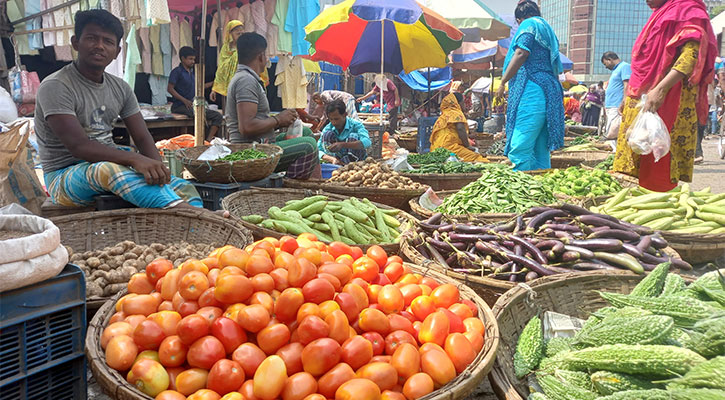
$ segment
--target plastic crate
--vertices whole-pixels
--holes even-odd
[[[283,186],[283,175],[280,173],[274,173],[266,178],[258,181],[225,184],[215,183],[203,183],[193,180],[189,180],[197,189],[203,202],[203,207],[209,210],[215,211],[221,209],[221,200],[226,196],[233,193],[253,187],[268,188],[278,188]]]
[[[433,117],[422,117],[418,119],[417,153],[422,154],[430,152],[430,137],[432,133],[433,127],[438,118],[437,115]]]
[[[86,368],[84,352],[84,343],[86,331],[85,287],[84,275],[78,267],[69,264],[55,277],[33,285],[0,293],[0,395],[4,399],[86,399]]]
[[[112,194],[106,194],[102,195],[94,196],[95,204],[95,209],[98,211],[103,211],[120,209],[129,208],[136,208],[135,205],[122,199],[122,198]]]

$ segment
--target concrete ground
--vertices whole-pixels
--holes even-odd
[[[725,192],[725,160],[720,160],[717,147],[719,137],[715,136],[709,136],[703,141],[704,161],[701,165],[695,165],[694,179],[691,187],[696,190],[700,190],[706,187],[711,187],[713,193],[721,193]]]

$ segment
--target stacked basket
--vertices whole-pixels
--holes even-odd
[[[233,153],[247,149],[252,148],[267,154],[267,157],[255,159],[233,161],[207,160],[197,160],[211,146],[200,146],[178,150],[177,157],[188,171],[200,182],[225,183],[247,182],[261,180],[273,173],[279,162],[283,151],[279,146],[266,144],[232,144],[227,146]]]

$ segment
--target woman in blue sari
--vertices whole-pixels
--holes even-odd
[[[507,140],[505,153],[513,164],[515,170],[523,171],[550,168],[550,151],[563,147],[565,127],[564,123],[563,90],[558,78],[563,69],[559,56],[559,42],[552,28],[541,16],[539,8],[534,1],[526,0],[519,3],[515,11],[516,20],[520,25],[509,49],[505,62],[502,83],[497,92],[497,97],[503,97],[505,92],[504,84],[509,83],[509,93],[506,128]]]

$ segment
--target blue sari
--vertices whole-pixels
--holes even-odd
[[[531,17],[522,22],[509,49],[504,66],[504,72],[509,64],[516,49],[520,48],[529,52],[529,56],[517,73],[509,82],[509,92],[506,129],[507,141],[505,152],[514,165],[514,169],[523,171],[550,168],[550,152],[564,146],[564,123],[563,90],[557,78],[563,71],[558,49],[559,41],[549,24],[540,17]]]

